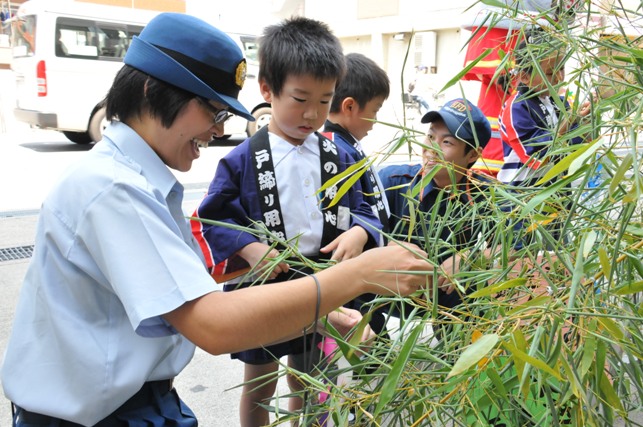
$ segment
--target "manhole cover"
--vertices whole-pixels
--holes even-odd
[[[0,262],[7,261],[29,258],[32,256],[34,245],[30,245],[28,246],[23,246],[10,248],[6,248],[0,249]]]

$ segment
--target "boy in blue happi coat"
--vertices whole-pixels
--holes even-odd
[[[270,233],[263,236],[237,229],[198,223],[193,229],[214,272],[245,264],[266,275],[269,279],[286,280],[297,277],[301,269],[291,268],[287,262],[270,262],[291,246],[308,259],[328,259],[340,262],[358,256],[365,248],[377,246],[381,225],[362,196],[359,185],[345,193],[338,203],[330,206],[338,187],[333,186],[320,193],[321,186],[352,164],[352,158],[334,143],[316,132],[323,124],[327,116],[337,83],[346,70],[341,45],[325,24],[309,19],[296,17],[266,28],[259,49],[260,68],[259,75],[260,89],[265,100],[272,104],[272,118],[270,124],[234,149],[221,160],[207,194],[197,211],[197,216],[249,227],[261,222]],[[305,355],[313,350],[309,336],[231,355],[245,363],[244,381],[249,382],[277,371],[279,358],[289,355],[288,365],[302,372],[311,369],[304,364]],[[268,411],[262,407],[275,392],[277,376],[272,380],[250,383],[244,387],[240,407],[241,426],[265,425],[269,423]],[[358,313],[346,310],[331,314],[330,321],[338,316],[351,317],[339,332],[346,332],[357,323]],[[227,283],[225,289],[230,291],[251,285],[253,279],[238,278]],[[302,384],[289,375],[289,384],[292,390],[302,390]],[[301,408],[301,399],[290,398],[290,411]],[[243,317],[251,313],[238,313]]]

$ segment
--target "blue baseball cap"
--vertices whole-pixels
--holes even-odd
[[[246,62],[242,52],[234,40],[224,32],[196,17],[178,13],[161,13],[151,20],[139,35],[134,37],[124,59],[124,63],[162,81],[183,89],[200,97],[216,101],[229,107],[230,111],[254,122],[253,117],[237,99],[246,77]]]
[[[446,125],[450,132],[456,137],[466,142],[474,147],[484,148],[487,144],[491,137],[491,129],[489,121],[479,108],[461,97],[447,102],[437,111],[431,111],[427,113],[422,117],[421,122],[426,123],[442,120]]]

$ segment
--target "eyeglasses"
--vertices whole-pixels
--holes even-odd
[[[227,120],[234,115],[227,110],[223,109],[218,109],[213,106],[206,98],[196,97],[197,100],[210,111],[213,115],[213,120],[214,124],[221,124],[227,121]]]

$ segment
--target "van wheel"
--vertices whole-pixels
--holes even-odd
[[[95,112],[90,120],[90,124],[88,132],[91,139],[96,142],[100,141],[102,138],[104,130],[110,122],[106,118],[106,108],[102,107]]]
[[[268,125],[271,119],[271,107],[262,107],[253,112],[252,114],[256,121],[252,122],[248,122],[247,131],[248,135],[252,136],[260,129]]]
[[[92,142],[91,138],[87,132],[62,131],[66,138],[73,142],[77,144],[88,144]]]

